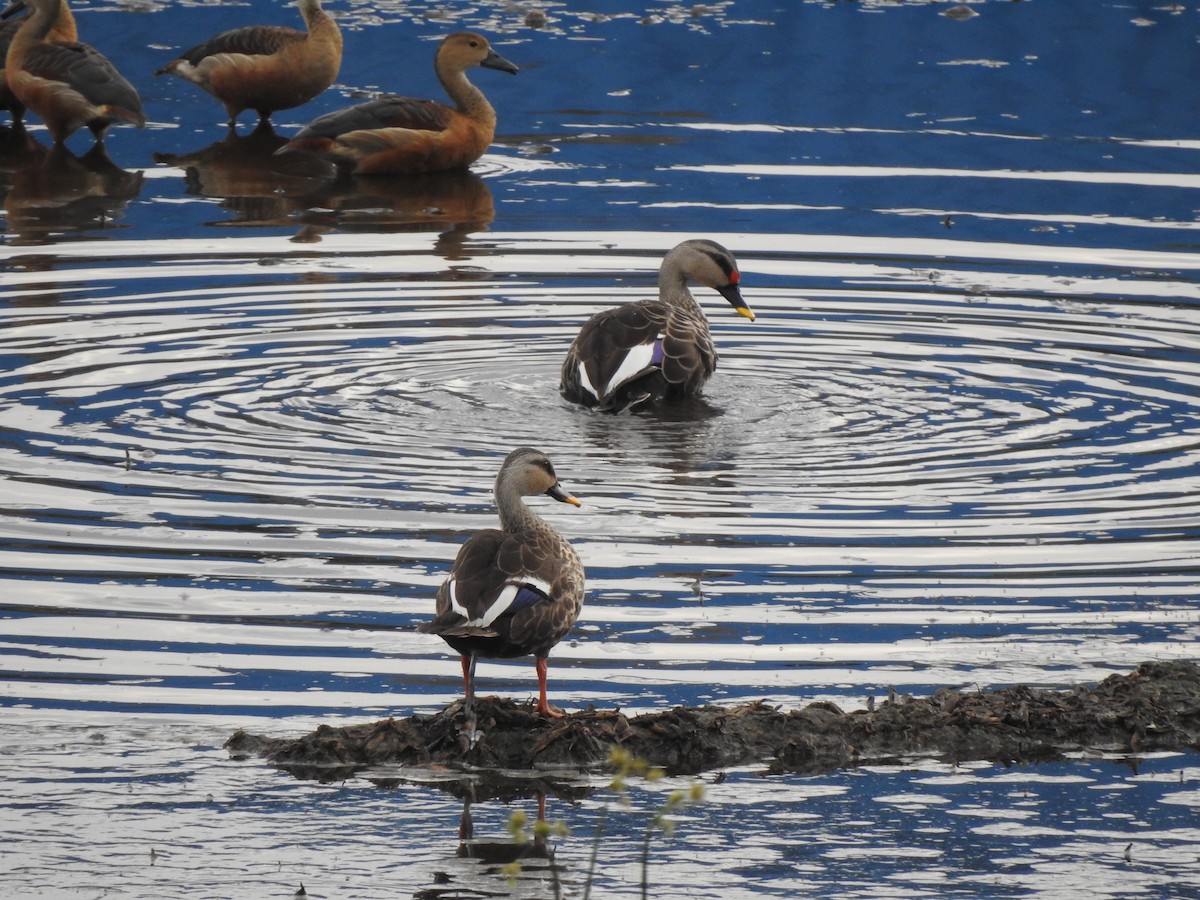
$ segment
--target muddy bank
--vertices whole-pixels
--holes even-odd
[[[604,767],[611,747],[617,745],[673,773],[693,773],[757,761],[779,771],[816,772],[919,755],[940,757],[955,762],[978,760],[1018,763],[1054,759],[1069,751],[1088,750],[1141,752],[1200,748],[1200,668],[1191,663],[1147,662],[1128,675],[1113,675],[1098,684],[1057,691],[1017,686],[994,691],[962,692],[945,688],[926,698],[892,696],[870,709],[845,713],[830,703],[814,703],[801,710],[785,711],[761,701],[733,708],[682,708],[629,718],[617,711],[587,709],[554,721],[534,714],[531,705],[496,699],[476,699],[477,731],[473,745],[464,731],[459,702],[437,714],[337,728],[325,726],[299,739],[275,739],[238,731],[224,745],[235,757],[258,755],[301,776],[325,780],[344,777],[364,767],[384,765],[533,769],[541,766]]]

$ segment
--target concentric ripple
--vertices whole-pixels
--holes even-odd
[[[332,236],[308,254],[245,239],[207,243],[207,263],[179,264],[202,249],[143,245],[98,269],[87,244],[74,245],[40,285],[21,278],[5,312],[0,458],[8,483],[3,530],[23,644],[51,659],[82,651],[86,669],[137,673],[160,688],[44,682],[27,656],[8,694],[48,703],[98,702],[362,709],[436,706],[456,691],[455,673],[440,644],[411,633],[463,536],[494,521],[489,488],[501,455],[522,443],[546,448],[583,509],[538,507],[578,545],[589,571],[590,598],[575,641],[556,650],[556,685],[574,701],[645,703],[771,695],[798,703],[815,691],[858,698],[880,684],[1076,680],[1153,656],[1187,655],[1200,617],[1193,611],[1200,421],[1195,405],[1200,316],[1177,298],[1195,296],[1193,255],[1161,254],[1135,276],[1100,254],[1065,254],[1025,275],[1006,262],[1013,248],[978,246],[978,257],[914,256],[911,242],[716,236],[738,254],[756,323],[736,318],[715,293],[700,291],[723,357],[702,399],[682,407],[613,416],[590,414],[557,396],[558,368],[571,337],[594,310],[653,293],[654,272],[673,235],[492,235],[467,258],[441,262],[415,252],[423,238]],[[485,664],[480,675],[499,689],[529,690],[524,664]],[[138,623],[133,643],[102,622],[116,611]],[[175,644],[192,648],[182,668]]]

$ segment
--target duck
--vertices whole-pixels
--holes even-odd
[[[139,94],[106,57],[89,45],[75,41],[54,43],[49,37],[60,17],[61,0],[19,0],[11,9],[27,6],[33,9],[13,38],[4,62],[7,84],[19,102],[43,119],[56,145],[60,145],[79,128],[86,126],[101,145],[108,129],[115,121],[144,127],[146,120]]]
[[[684,240],[666,254],[658,274],[659,298],[630,303],[596,313],[585,322],[569,349],[561,370],[560,392],[565,399],[591,408],[614,413],[663,399],[678,400],[697,395],[715,369],[718,357],[705,315],[688,286],[689,282],[716,289],[733,307],[738,314],[754,322],[756,316],[740,295],[740,272],[732,252],[711,239]]]
[[[65,0],[59,0],[57,15],[45,39],[52,43],[67,42],[75,42],[78,38],[76,22],[70,9]],[[10,7],[0,14],[0,59],[5,59],[13,38],[28,17],[14,18],[7,18],[19,11],[14,7]],[[8,86],[7,78],[2,68],[0,70],[0,109],[10,110],[14,127],[20,127],[23,123],[25,108]]]
[[[230,129],[234,127],[236,118],[245,110],[252,109],[258,114],[260,123],[266,122],[273,112],[294,108],[312,100],[332,85],[340,70],[344,41],[336,22],[322,7],[321,0],[297,0],[296,4],[305,23],[306,31],[280,26],[251,25],[225,31],[185,51],[181,56],[157,70],[156,75],[170,74],[191,82],[210,94],[224,105]]]
[[[451,106],[435,101],[387,95],[317,117],[280,149],[277,153],[308,152],[333,161],[341,171],[356,175],[409,175],[466,168],[481,156],[495,137],[496,112],[482,92],[469,81],[465,71],[476,66],[517,74],[518,67],[496,53],[484,36],[471,32],[456,32],[444,37],[436,51],[434,65],[436,76],[455,105]]]
[[[448,576],[437,592],[435,618],[419,626],[417,632],[438,635],[460,654],[465,694],[464,715],[471,720],[477,658],[510,658],[533,655],[540,694],[535,711],[555,719],[565,714],[548,704],[546,682],[549,651],[568,634],[580,614],[584,598],[584,569],[579,557],[566,539],[522,501],[524,497],[542,494],[577,507],[582,503],[561,486],[553,466],[545,452],[522,446],[506,455],[494,483],[494,496],[501,527],[477,531],[460,548]]]

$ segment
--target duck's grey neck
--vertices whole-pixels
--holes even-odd
[[[502,529],[507,532],[513,532],[548,527],[544,521],[524,502],[520,493],[514,490],[507,488],[498,481],[495,488],[496,502]]]
[[[448,95],[454,102],[459,111],[494,128],[496,121],[495,111],[481,91],[470,82],[464,71],[447,71],[439,60],[436,66],[437,77]]]
[[[687,285],[687,278],[681,270],[674,266],[666,265],[660,270],[659,281],[659,299],[675,306],[699,309],[699,306]]]

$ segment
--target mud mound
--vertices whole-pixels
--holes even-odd
[[[1147,662],[1128,675],[1112,675],[1098,685],[1056,691],[1017,687],[967,693],[943,688],[928,698],[892,697],[872,709],[845,713],[832,703],[814,703],[803,709],[786,712],[760,701],[735,708],[681,708],[629,718],[617,711],[589,709],[555,720],[535,715],[531,705],[480,697],[476,702],[476,733],[465,730],[459,702],[436,714],[337,728],[325,726],[300,739],[273,739],[238,731],[224,745],[236,757],[257,755],[300,776],[325,780],[344,777],[365,767],[385,765],[532,769],[543,767],[603,768],[614,745],[678,775],[751,762],[763,762],[780,771],[821,772],[854,765],[933,755],[955,762],[982,760],[1016,763],[1058,758],[1065,752],[1083,750],[1143,752],[1200,748],[1200,669],[1191,663]]]

